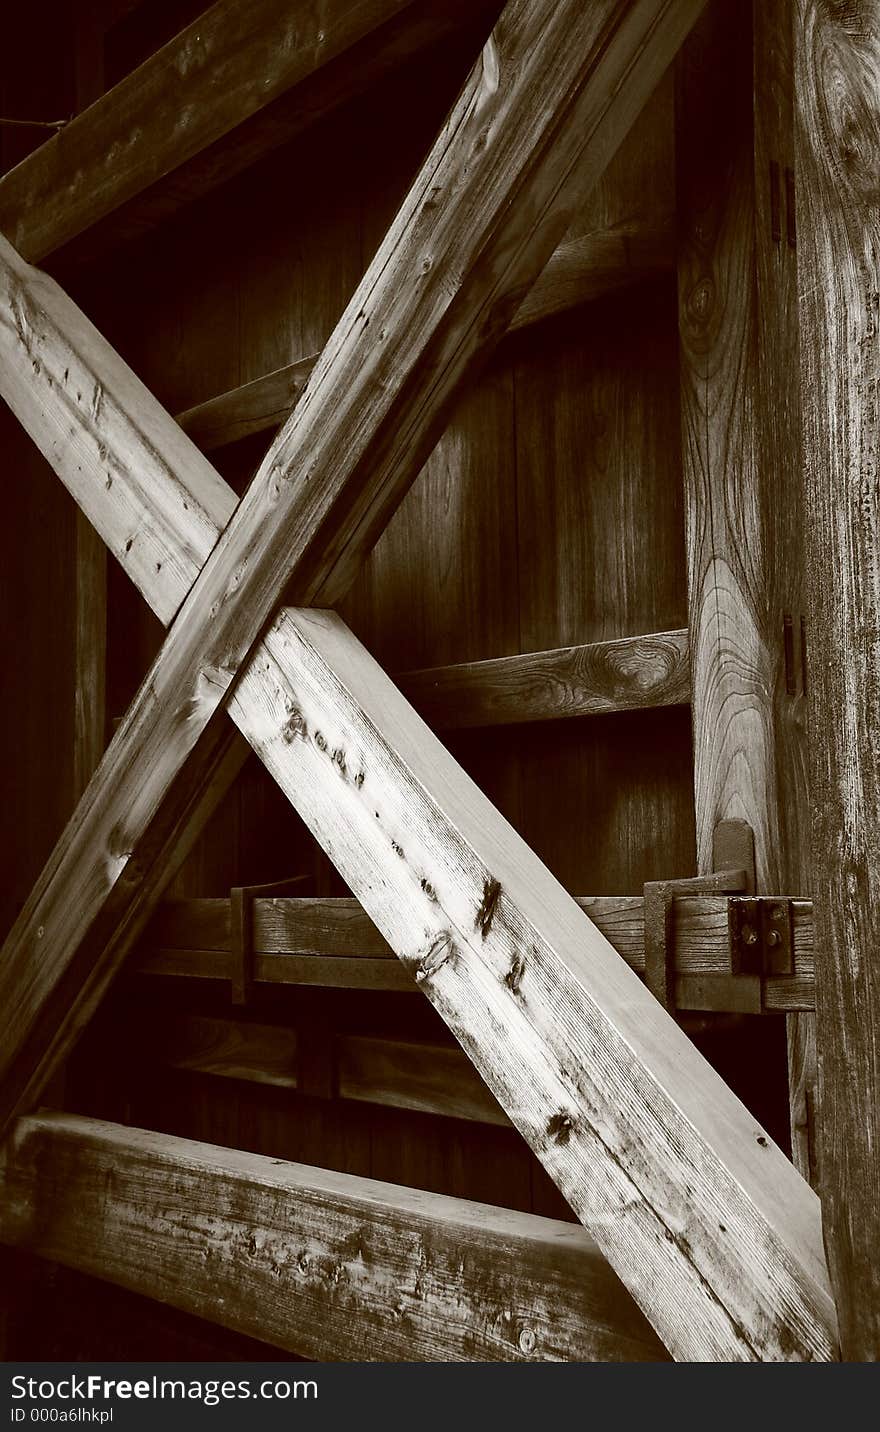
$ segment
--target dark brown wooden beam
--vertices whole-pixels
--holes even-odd
[[[396,678],[401,690],[434,729],[447,729],[550,720],[683,704],[690,701],[690,677],[687,630],[680,630],[410,672]]]
[[[255,972],[258,982],[415,991],[412,979],[356,900],[328,898],[255,900],[253,919]],[[740,1010],[742,1006],[731,971],[728,898],[723,896],[682,896],[674,904],[675,1002],[680,1011]],[[228,899],[166,901],[158,908],[129,967],[143,974],[229,979],[232,969]],[[767,977],[762,1000],[767,1011],[802,1011],[814,1008],[813,906],[809,900],[793,901],[794,974]],[[634,971],[645,974],[643,897],[586,897],[576,901]]]
[[[327,1053],[333,1073],[331,1093],[340,1098],[508,1127],[510,1122],[461,1049],[440,1044],[327,1031]],[[143,1072],[158,1065],[189,1072],[294,1090],[302,1086],[298,1066],[299,1045],[297,1028],[233,1018],[170,1013],[162,1009],[134,1029],[127,1022],[125,1005],[115,1015],[125,1026],[121,1039],[118,1026],[111,1032],[110,1058],[117,1069],[116,1059]]]
[[[880,1361],[880,941],[880,638],[880,486],[877,481],[880,440],[878,297],[880,290],[880,223],[877,202],[878,136],[880,132],[880,26],[874,0],[857,0],[843,7],[817,0],[797,0],[795,11],[798,195],[797,252],[801,331],[801,373],[808,544],[810,761],[812,780],[814,884],[817,929],[816,994],[821,1107],[819,1164],[825,1238],[840,1322],[844,1359]]]
[[[288,0],[221,0],[0,181],[0,228],[24,257],[36,263],[87,232],[69,258],[94,259],[109,246],[144,232],[292,138],[402,65],[416,63],[444,38],[469,24],[486,33],[499,4],[474,5],[468,0],[329,0],[318,9],[292,11]]]
[[[583,1228],[570,1224],[69,1115],[44,1113],[20,1121],[5,1149],[0,1176],[0,1240],[318,1361],[665,1361],[666,1352]]]

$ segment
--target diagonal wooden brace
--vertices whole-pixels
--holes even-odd
[[[31,1101],[97,1002],[169,875],[175,847],[198,809],[200,789],[230,757],[223,707],[285,584],[302,602],[337,600],[418,471],[467,375],[503,333],[529,286],[554,250],[582,196],[597,179],[698,13],[703,0],[555,0],[511,0],[379,252],[327,345],[304,394],[218,541],[233,504],[229,490],[103,340],[49,280],[30,272],[5,245],[0,322],[4,395],[72,492],[167,622],[177,612],[165,644],[5,945],[0,966],[0,1003],[8,1029],[1,1069],[0,1123]],[[247,725],[259,730],[259,697]]]

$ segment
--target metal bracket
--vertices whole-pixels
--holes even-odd
[[[728,912],[732,974],[737,975],[756,975],[762,977],[794,974],[793,932],[793,903],[788,897],[758,897],[734,898],[729,901]]]
[[[254,976],[253,921],[253,903],[255,899],[289,895],[311,882],[312,877],[308,874],[288,877],[277,881],[259,885],[232,887],[230,891],[230,940],[232,960],[231,982],[232,986],[232,1004],[243,1005],[249,1002],[252,995]]]

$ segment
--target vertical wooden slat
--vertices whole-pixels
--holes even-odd
[[[683,53],[679,76],[679,192],[683,239],[679,260],[683,370],[683,445],[688,524],[698,869],[710,870],[713,826],[732,815],[744,818],[755,830],[757,889],[810,892],[809,807],[806,737],[803,511],[797,370],[797,308],[790,0],[755,0],[751,57],[748,19],[734,0],[716,0]],[[789,1025],[790,1099],[793,1156],[805,1178],[811,1174],[807,1109],[814,1118],[817,1101],[808,1014]]]
[[[714,0],[681,52],[678,79],[679,286],[683,460],[688,561],[698,871],[711,871],[713,830],[721,819],[742,818],[754,829],[757,878],[762,887],[774,874],[779,832],[772,794],[776,786],[771,701],[775,660],[765,637],[766,566],[761,517],[758,456],[754,446],[756,344],[751,126],[751,52],[741,5]]]
[[[804,456],[807,488],[810,643],[809,687],[815,880],[817,1034],[822,1111],[820,1167],[825,1238],[838,1309],[843,1357],[852,1360],[880,1360],[880,915],[880,496],[877,457],[880,434],[878,324],[880,245],[877,177],[880,152],[880,10],[875,0],[854,0],[843,6],[823,0],[797,0],[795,29],[798,168],[798,282],[800,302]]]
[[[779,890],[811,893],[809,778],[806,739],[806,640],[804,582],[804,503],[800,417],[796,247],[792,0],[753,0],[754,146],[758,367],[756,430],[760,468],[762,515],[767,536],[767,633],[776,650],[772,701],[779,842],[767,874]],[[812,1126],[818,1111],[814,1016],[804,1013],[787,1017],[792,1155],[802,1175],[812,1181],[815,1171],[815,1135]]]

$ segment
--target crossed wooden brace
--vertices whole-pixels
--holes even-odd
[[[830,1359],[837,1342],[815,1195],[585,915],[466,776],[339,619],[314,607],[337,602],[426,458],[465,379],[498,339],[703,6],[692,0],[510,0],[393,225],[327,345],[302,396],[240,501],[59,287],[0,243],[2,394],[169,631],[162,648],[1,953],[2,1122],[31,1104],[89,1016],[161,893],[181,839],[198,829],[240,765],[241,748],[223,711],[230,714],[441,1015],[675,1356],[687,1359]]]

